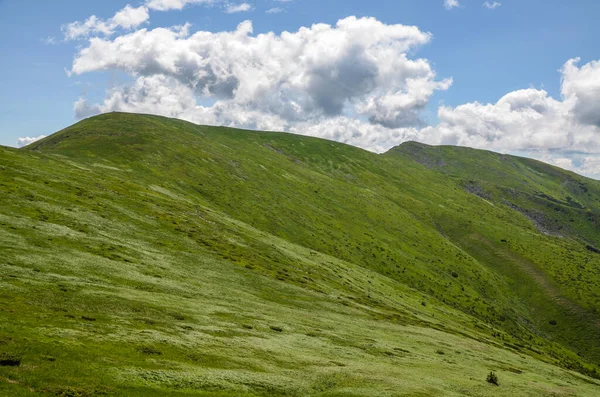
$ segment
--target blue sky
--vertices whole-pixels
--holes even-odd
[[[19,137],[47,135],[73,123],[86,112],[74,113],[74,103],[83,98],[89,114],[111,110],[137,110],[164,113],[127,98],[125,105],[108,105],[107,90],[134,85],[145,72],[113,63],[107,66],[94,66],[68,76],[80,51],[90,46],[88,39],[96,37],[109,42],[143,29],[168,28],[190,22],[190,36],[199,31],[218,33],[235,31],[242,21],[252,20],[252,36],[273,31],[277,38],[283,31],[294,32],[321,22],[335,28],[337,21],[349,17],[371,17],[384,26],[416,26],[420,32],[433,34],[429,40],[409,46],[403,54],[411,60],[425,59],[436,80],[453,79],[448,87],[435,87],[412,108],[409,115],[397,116],[393,121],[381,119],[381,115],[356,107],[334,115],[327,109],[317,115],[308,104],[312,116],[295,117],[293,122],[276,112],[277,122],[270,128],[254,121],[246,125],[240,120],[201,117],[181,109],[181,118],[253,128],[281,129],[339,140],[377,151],[414,137],[425,142],[459,144],[529,155],[573,169],[600,150],[590,149],[597,126],[595,120],[568,124],[578,144],[554,139],[562,133],[558,131],[550,138],[534,132],[544,128],[542,121],[531,127],[531,136],[519,145],[506,144],[490,136],[505,128],[529,129],[531,125],[512,124],[501,127],[496,132],[484,131],[452,130],[456,119],[466,115],[484,118],[487,126],[490,111],[498,121],[523,115],[503,115],[496,109],[477,107],[476,103],[493,104],[507,94],[530,88],[536,91],[521,95],[518,100],[548,101],[548,109],[567,105],[561,87],[566,75],[562,68],[570,59],[579,58],[571,79],[574,87],[594,86],[598,81],[594,61],[600,59],[600,25],[596,22],[600,11],[600,1],[566,0],[499,0],[500,5],[490,10],[481,0],[460,0],[457,7],[444,7],[445,0],[345,1],[292,0],[247,0],[241,12],[227,13],[228,7],[242,5],[243,1],[214,0],[215,4],[188,4],[180,10],[161,11],[148,7],[148,21],[127,29],[116,28],[110,35],[92,31],[74,39],[65,39],[65,25],[77,21],[83,22],[93,15],[106,22],[128,4],[133,8],[146,6],[153,0],[53,1],[0,0],[0,50],[3,55],[0,70],[0,144],[15,147]],[[340,116],[347,116],[360,124],[363,139],[355,142],[346,136],[346,131],[320,132]],[[575,98],[567,111],[585,121],[590,119],[589,101],[595,94],[575,88],[568,94]],[[374,88],[369,94],[343,97],[340,101],[356,102],[390,95]],[[224,98],[195,92],[196,103],[207,107]],[[173,88],[172,83],[163,82],[168,92],[175,96],[186,87]],[[473,105],[465,114],[455,111],[462,104]],[[426,129],[427,125],[437,127],[441,116],[444,123],[435,131]],[[577,171],[596,176],[596,169]],[[544,123],[558,123],[552,115]],[[591,65],[589,73],[583,73],[584,67]],[[282,12],[266,13],[276,7]],[[405,81],[396,88],[403,91]],[[381,125],[388,129],[382,136]],[[448,112],[440,113],[441,104]],[[263,106],[260,111],[268,118]]]

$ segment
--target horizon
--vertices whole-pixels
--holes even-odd
[[[543,2],[436,0],[434,6],[417,1],[360,3],[332,1],[325,5],[311,0],[280,1],[164,0],[86,2],[62,1],[60,9],[54,4],[0,0],[0,21],[4,15],[2,51],[12,55],[2,66],[2,84],[11,95],[3,96],[0,145],[20,147],[92,115],[112,111],[155,114],[187,120],[197,124],[218,125],[255,130],[280,131],[325,138],[380,153],[409,140],[432,145],[462,146],[531,158],[600,180],[600,56],[594,41],[600,31],[592,16],[600,13],[600,4],[591,1]]]

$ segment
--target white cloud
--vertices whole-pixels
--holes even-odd
[[[409,59],[408,52],[430,41],[431,36],[415,27],[383,24],[375,19],[350,17],[339,21],[335,26],[320,24],[294,32],[270,33],[254,35],[251,21],[242,22],[234,32],[198,32],[189,36],[176,29],[141,30],[112,39],[92,38],[88,47],[81,50],[74,60],[71,72],[77,75],[96,71],[119,70],[129,73],[137,79],[134,85],[111,90],[102,104],[91,105],[79,100],[75,110],[81,118],[92,112],[122,110],[155,113],[184,118],[195,122],[264,129],[294,131],[307,130],[324,137],[331,133],[331,119],[343,120],[346,125],[356,127],[352,136],[360,135],[355,119],[369,131],[376,131],[381,139],[400,135],[387,129],[421,125],[419,114],[436,90],[447,90],[452,83],[450,79],[438,81],[427,59]],[[377,139],[378,143],[353,138],[352,142],[372,149],[383,148],[388,141]],[[196,105],[197,96],[215,102],[210,108]]]
[[[267,15],[268,14],[275,14],[280,13],[284,11],[284,9],[280,7],[276,7],[266,10]]]
[[[225,12],[230,14],[233,13],[246,12],[250,11],[252,8],[251,4],[246,3],[243,3],[239,4],[230,4],[226,6],[225,11]]]
[[[111,18],[107,20],[103,20],[93,15],[84,22],[77,21],[61,26],[66,40],[73,40],[82,38],[86,38],[92,35],[100,34],[105,36],[109,36],[115,33],[116,29],[120,28],[125,29],[131,29],[135,28],[149,20],[148,8],[144,6],[134,8],[129,5],[119,11]]]
[[[467,103],[454,108],[441,106],[438,112],[440,123],[436,126],[423,129],[420,133],[421,139],[433,143],[458,145],[497,150],[566,151],[574,151],[592,153],[600,153],[600,62],[591,62],[579,68],[577,58],[568,61],[562,69],[562,98],[558,100],[551,97],[544,90],[526,89],[509,93],[494,104]]]
[[[438,111],[439,123],[436,127],[431,127],[421,130],[422,138],[432,143],[466,146],[499,150],[522,149],[556,149],[569,145],[569,138],[564,132],[571,130],[571,121],[563,117],[564,109],[564,104],[548,96],[546,92],[533,89],[526,89],[507,94],[494,104],[467,103],[454,108],[442,106]]]
[[[593,61],[579,68],[576,66],[580,59],[576,58],[568,61],[561,70],[563,75],[561,91],[564,98],[573,102],[573,112],[578,122],[588,125],[600,127],[600,61]]]
[[[497,8],[501,6],[502,4],[502,3],[495,1],[491,2],[489,1],[485,1],[483,5],[487,8],[492,10]]]
[[[148,8],[142,6],[137,8],[134,8],[129,5],[128,4],[125,8],[117,12],[113,17],[111,21],[113,23],[117,26],[121,27],[125,29],[131,29],[136,27],[147,21],[149,18]]]
[[[458,0],[444,0],[444,7],[449,10],[460,6],[460,4]]]
[[[26,137],[18,138],[17,143],[17,147],[21,148],[46,137],[45,135],[41,135],[37,137]]]

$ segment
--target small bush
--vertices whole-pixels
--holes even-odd
[[[163,353],[162,352],[155,348],[151,346],[143,346],[136,349],[140,352],[147,355],[160,355]]]
[[[457,276],[459,276],[457,272],[453,271],[452,273],[452,277],[457,278],[459,277]]]
[[[558,324],[557,323],[556,320],[551,320],[550,319],[549,324],[554,326]]]
[[[283,328],[282,328],[278,326],[271,326],[270,329],[277,332],[283,332]]]
[[[492,370],[487,376],[486,381],[491,384],[498,386],[499,385],[497,376]]]
[[[437,352],[436,353],[440,355],[444,355],[445,353],[443,350],[439,349],[435,351]]]
[[[21,362],[21,357],[15,354],[11,353],[0,353],[0,366],[20,366]]]

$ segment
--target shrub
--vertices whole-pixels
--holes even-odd
[[[452,277],[457,278],[458,278],[458,273],[454,271],[452,273]]]
[[[0,366],[20,366],[21,362],[21,357],[15,354],[11,353],[0,353]]]
[[[550,319],[549,324],[554,326],[558,324],[557,323],[556,320],[551,320]]]
[[[140,352],[147,355],[160,355],[163,353],[162,352],[155,348],[151,346],[143,346],[136,349]]]
[[[492,370],[487,376],[486,381],[491,384],[498,386],[499,385],[497,376]]]
[[[278,326],[271,326],[270,329],[277,332],[283,332],[283,328],[282,328]]]

